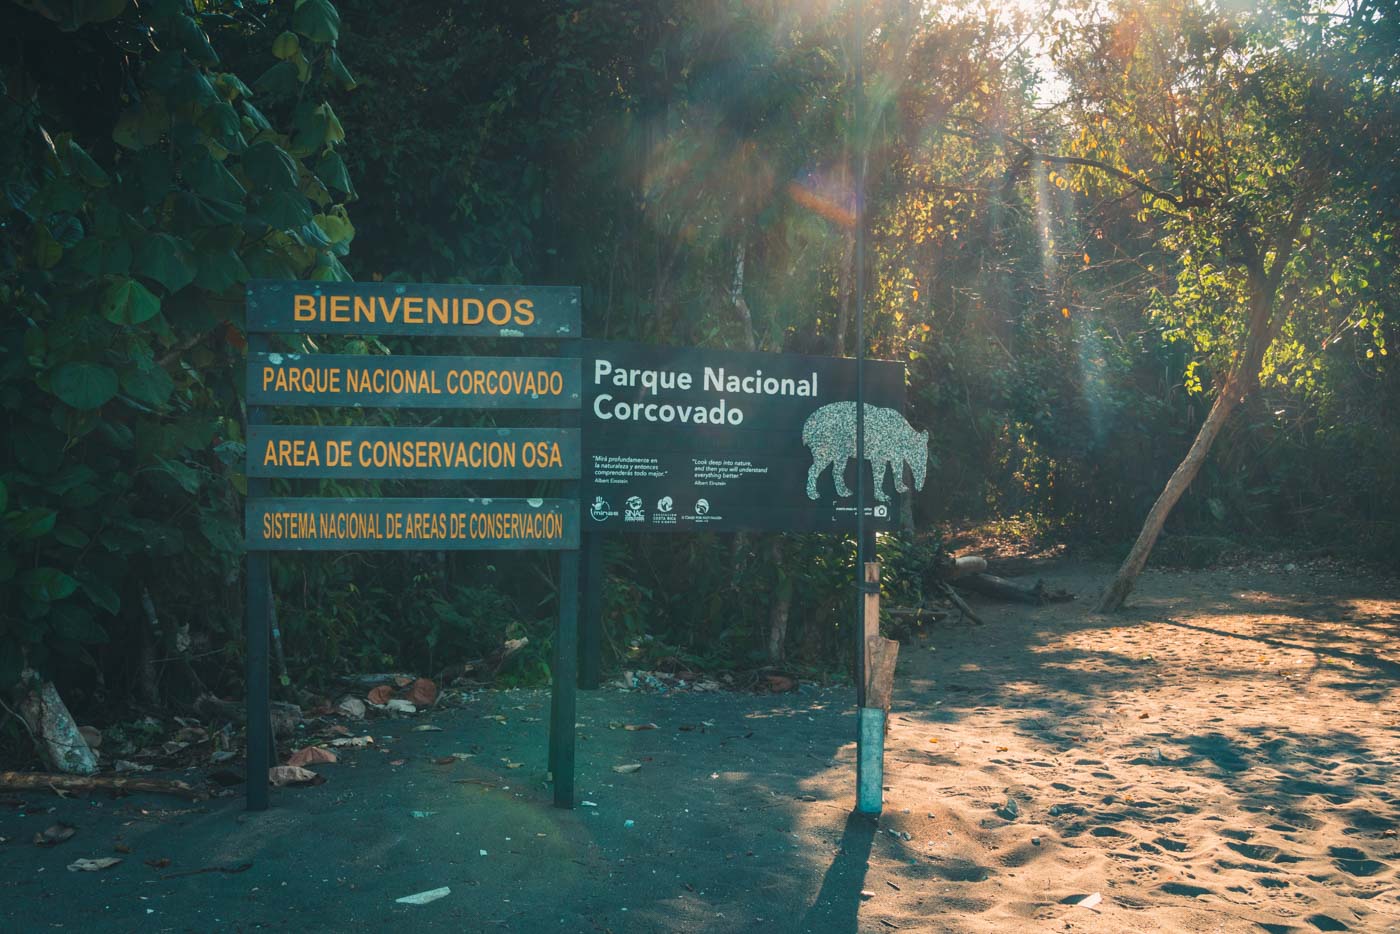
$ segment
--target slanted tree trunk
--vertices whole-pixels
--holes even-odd
[[[1130,552],[1096,607],[1096,612],[1109,613],[1119,609],[1133,588],[1171,511],[1197,475],[1212,445],[1239,402],[1239,392],[1230,379],[1217,397],[1183,461],[1177,467],[1152,507]]]
[[[1217,437],[1241,401],[1257,388],[1264,355],[1278,333],[1284,316],[1275,305],[1285,261],[1291,256],[1297,232],[1312,203],[1310,193],[1305,192],[1295,204],[1291,219],[1273,243],[1273,263],[1267,266],[1262,251],[1242,234],[1240,241],[1247,273],[1250,300],[1243,353],[1227,378],[1183,461],[1179,464],[1151,509],[1133,547],[1094,610],[1100,614],[1119,610],[1133,588],[1171,511],[1197,475]]]

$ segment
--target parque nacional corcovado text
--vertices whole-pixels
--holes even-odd
[[[744,410],[723,396],[712,406],[656,401],[627,402],[615,399],[611,393],[600,393],[593,400],[593,415],[602,420],[739,426],[744,422]],[[764,397],[816,397],[818,392],[818,373],[814,371],[805,378],[765,376],[760,368],[746,374],[736,373],[723,367],[704,366],[699,387],[702,391]],[[593,385],[629,389],[640,388],[657,400],[663,390],[688,391],[697,388],[694,373],[683,370],[645,369],[616,367],[611,361],[600,358],[594,362]]]

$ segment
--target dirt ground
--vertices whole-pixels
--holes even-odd
[[[1400,587],[1322,567],[1246,567],[1214,572],[1148,572],[1126,615],[1104,620],[1085,613],[1111,568],[1064,563],[1040,570],[1048,584],[1081,594],[1079,602],[1037,609],[980,603],[986,627],[941,624],[903,647],[887,745],[885,810],[878,822],[852,816],[855,720],[850,689],[804,687],[786,695],[597,692],[580,695],[579,796],[597,806],[554,810],[543,778],[547,691],[475,694],[462,708],[369,723],[376,744],[318,768],[325,785],[273,791],[273,810],[248,815],[237,797],[190,804],[168,798],[0,796],[0,929],[119,931],[364,930],[629,932],[1400,931],[1397,689],[1400,685]],[[32,836],[60,819],[78,827],[74,837],[49,849],[33,846]],[[123,863],[99,872],[67,872],[74,859],[118,855]],[[394,899],[445,885],[451,894],[418,907]],[[617,726],[651,722],[659,728],[632,732]],[[630,775],[611,767],[640,762]],[[429,722],[442,732],[411,732]]]

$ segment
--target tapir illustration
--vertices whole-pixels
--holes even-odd
[[[876,501],[886,503],[889,498],[885,490],[886,472],[892,472],[895,491],[902,493],[908,492],[904,479],[904,465],[908,465],[912,473],[916,490],[921,490],[926,479],[929,444],[928,431],[916,431],[897,410],[865,404],[865,455],[874,472]],[[855,495],[845,484],[843,475],[848,462],[856,456],[855,444],[856,402],[834,402],[821,407],[808,417],[803,428],[803,442],[812,452],[813,462],[808,473],[806,493],[811,500],[818,500],[817,479],[830,467],[837,495],[844,498]]]

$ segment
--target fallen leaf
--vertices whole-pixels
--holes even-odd
[[[795,690],[798,684],[796,679],[781,675],[768,675],[765,680],[768,688],[771,692],[776,693],[789,692]]]
[[[437,685],[431,680],[426,678],[420,678],[412,682],[406,693],[407,700],[419,707],[428,707],[434,704],[438,695]]]
[[[326,763],[335,763],[339,761],[336,754],[320,746],[307,746],[294,752],[288,760],[287,765],[297,767],[303,767],[311,764]]]
[[[641,724],[624,724],[623,729],[627,731],[642,731],[659,729],[655,723],[643,723]]]
[[[299,766],[286,765],[270,767],[268,771],[269,780],[274,787],[293,786],[318,785],[324,783],[325,778],[310,770]]]
[[[121,863],[122,859],[114,857],[104,857],[95,859],[78,859],[66,866],[69,871],[97,871],[106,869]]]
[[[935,744],[939,742],[940,741],[936,738],[929,738],[927,742]]]
[[[401,766],[405,764],[406,760],[401,758],[400,759],[390,760],[389,764],[392,766]]]
[[[385,707],[390,711],[413,714],[417,712],[417,707],[410,701],[398,698],[391,698],[386,702]]]
[[[1009,748],[1006,746],[997,746],[996,749],[999,752],[1004,752],[1009,751]]]
[[[411,905],[423,905],[442,898],[452,893],[450,887],[442,887],[395,899],[396,903]]]
[[[641,763],[631,763],[627,764],[617,765],[612,767],[612,771],[621,774],[629,774],[639,771],[641,767]]]
[[[331,741],[331,745],[335,747],[343,747],[362,748],[373,744],[374,740],[370,735],[338,738]]]
[[[430,724],[423,724],[413,728],[412,732],[439,732],[443,731],[443,728]]]
[[[381,707],[387,704],[392,696],[392,689],[387,685],[380,685],[368,692],[367,698],[370,703]]]
[[[354,697],[347,696],[341,699],[335,711],[345,716],[354,719],[363,719],[366,712],[366,708],[365,703]]]
[[[863,899],[869,899],[875,897],[875,891],[866,889],[868,890],[860,890],[860,897]]]
[[[459,760],[453,755],[449,755],[447,756],[439,757],[433,760],[435,765],[449,765],[453,764]]]
[[[76,832],[76,827],[60,822],[47,828],[41,833],[36,833],[34,837],[34,844],[40,846],[52,846],[70,839]]]
[[[144,861],[147,866],[154,869],[163,869],[167,867],[171,864],[171,860],[168,858],[163,857],[159,858],[155,858]]]
[[[1143,719],[1144,720],[1149,718],[1150,714],[1148,712],[1144,712],[1139,715],[1139,719]]]
[[[524,763],[512,762],[507,762],[505,766],[509,769],[517,769],[522,767]]]
[[[130,847],[123,843],[118,843],[114,845],[114,851],[118,853],[129,855],[131,851]]]

